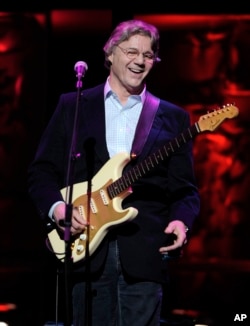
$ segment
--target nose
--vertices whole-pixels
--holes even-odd
[[[138,53],[138,54],[135,60],[136,60],[136,62],[140,64],[144,64],[145,60],[144,54],[142,53]]]

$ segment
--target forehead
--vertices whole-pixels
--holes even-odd
[[[120,44],[127,47],[132,47],[136,48],[143,47],[144,49],[151,50],[151,40],[149,36],[142,35],[138,34],[134,35],[132,35],[128,40],[124,41],[121,43]]]

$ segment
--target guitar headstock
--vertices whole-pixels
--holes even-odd
[[[231,119],[239,115],[239,109],[235,106],[231,104],[226,104],[228,105],[224,105],[220,108],[200,117],[197,123],[199,127],[200,131],[213,131],[226,119]]]

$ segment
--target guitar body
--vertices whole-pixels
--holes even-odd
[[[85,231],[73,239],[71,246],[73,263],[85,258],[86,250],[85,251],[87,238],[89,239],[89,254],[91,255],[97,248],[111,227],[124,222],[131,220],[137,216],[137,209],[131,207],[126,209],[122,209],[122,200],[131,193],[131,188],[124,190],[120,195],[110,199],[106,188],[116,180],[121,177],[123,169],[130,160],[129,154],[125,153],[119,153],[107,162],[97,174],[93,177],[91,184],[91,195],[88,194],[88,186],[87,182],[78,183],[73,186],[73,192],[72,197],[73,207],[77,207],[80,213],[86,221],[90,221],[89,230],[85,229]],[[57,258],[63,261],[65,257],[65,243],[62,234],[56,229],[54,229],[47,234],[52,248]],[[66,196],[67,188],[60,190],[65,200]],[[90,203],[89,208],[90,206],[89,212],[87,211],[88,203]]]

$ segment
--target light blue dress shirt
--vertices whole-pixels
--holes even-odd
[[[133,95],[129,96],[126,104],[122,105],[119,100],[117,95],[112,91],[109,84],[109,80],[107,79],[104,90],[105,108],[106,137],[107,145],[110,157],[111,157],[120,152],[125,152],[130,153],[137,125],[144,101],[145,101],[145,87],[140,95]]]

